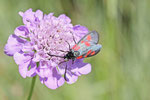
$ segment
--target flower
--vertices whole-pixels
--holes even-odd
[[[19,71],[20,75],[24,78],[29,77],[33,77],[38,74],[40,80],[42,84],[45,84],[48,88],[53,89],[55,89],[63,85],[65,81],[70,84],[71,84],[77,81],[78,77],[82,75],[83,74],[88,74],[91,70],[91,65],[83,62],[83,59],[75,60],[73,65],[71,60],[70,60],[61,64],[60,63],[64,61],[65,61],[65,59],[60,57],[52,56],[50,56],[50,54],[60,56],[64,56],[67,52],[64,51],[69,51],[69,44],[71,48],[72,47],[76,44],[73,42],[73,36],[77,42],[78,41],[84,36],[84,35],[88,33],[88,29],[84,26],[78,25],[73,26],[71,23],[71,19],[65,15],[63,14],[57,17],[53,16],[53,13],[43,15],[42,11],[38,10],[35,12],[32,11],[32,9],[30,9],[24,12],[19,12],[19,13],[23,20],[23,25],[20,26],[15,29],[14,34],[10,35],[4,49],[5,54],[9,56],[13,56],[14,59],[16,63],[19,67]],[[65,70],[66,72],[66,80],[65,80],[64,76]],[[65,69],[66,67],[67,65],[67,70]]]

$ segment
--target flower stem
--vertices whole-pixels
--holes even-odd
[[[28,98],[27,100],[31,100],[32,95],[35,83],[37,74],[36,76],[33,77],[32,80],[31,86]]]

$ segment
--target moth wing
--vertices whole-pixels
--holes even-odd
[[[92,46],[91,47],[86,54],[83,55],[84,58],[93,56],[97,54],[99,51],[100,53],[100,51],[102,47],[102,45],[98,44]]]
[[[90,32],[86,35],[77,43],[78,45],[82,42],[89,42],[97,44],[99,40],[99,33],[95,31],[92,31]]]
[[[79,49],[83,50],[83,48],[86,48],[91,46],[91,44],[97,44],[99,39],[99,35],[96,31],[92,31],[90,32],[81,39],[78,43],[74,45],[72,49],[75,51],[78,51]]]
[[[92,31],[90,32],[81,39],[78,43],[74,45],[72,49],[74,52],[78,52],[78,55],[75,55],[77,59],[79,59],[95,55],[96,54],[100,51],[101,47],[101,45],[97,44],[99,39],[99,36],[97,32],[96,31]]]
[[[84,46],[80,47],[83,48],[78,50],[79,54],[77,57],[77,59],[79,59],[93,56],[95,55],[101,50],[102,46],[103,45],[98,44],[94,44],[89,47]]]

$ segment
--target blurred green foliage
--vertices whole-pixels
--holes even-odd
[[[46,86],[42,85],[38,79],[36,80],[36,84],[32,98],[34,100],[150,100],[150,62],[149,64],[150,56],[150,15],[150,0],[0,0],[0,100],[26,100],[30,88],[31,78],[23,79],[20,75],[18,71],[18,67],[15,63],[12,57],[6,56],[3,52],[4,45],[6,44],[9,35],[13,33],[15,28],[23,23],[21,18],[18,14],[19,11],[25,11],[30,8],[32,8],[34,12],[38,9],[42,10],[46,14],[54,12],[56,16],[63,13],[67,14],[71,18],[73,25],[80,24],[89,28],[89,30],[97,30],[100,34],[100,42],[103,46],[101,52],[97,55],[91,58],[88,58],[84,61],[92,64],[92,72],[85,76],[81,76],[75,84],[70,85],[66,84],[59,88],[55,90],[49,90]]]

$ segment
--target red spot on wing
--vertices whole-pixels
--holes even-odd
[[[77,45],[78,44],[75,44],[72,49],[74,49]]]
[[[95,54],[95,51],[94,51],[90,54],[93,55]]]
[[[76,45],[76,46],[72,48],[72,49],[76,51],[80,49],[80,46]]]
[[[80,47],[78,45],[74,50],[76,51],[80,49]]]
[[[84,42],[86,46],[90,46],[90,43],[88,42]]]
[[[72,49],[76,51],[80,49],[80,45],[79,47],[77,44],[75,44]]]
[[[84,55],[85,59],[92,51],[93,50],[89,50],[85,56]]]
[[[80,59],[84,57],[82,55],[78,57],[75,59]]]
[[[92,40],[91,39],[91,35],[88,35],[87,38],[88,41]]]
[[[81,41],[81,43],[84,43],[84,41]]]

